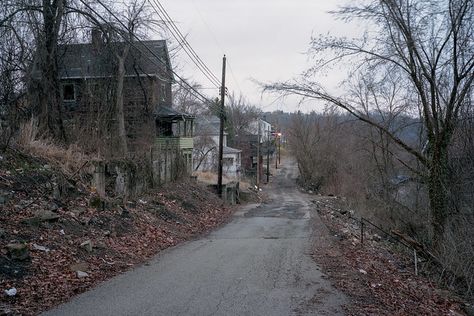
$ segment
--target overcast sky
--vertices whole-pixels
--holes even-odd
[[[304,53],[308,50],[311,34],[330,33],[337,35],[350,35],[352,27],[334,18],[328,11],[336,9],[344,0],[233,0],[161,0],[162,4],[183,34],[187,34],[187,40],[201,58],[209,67],[217,77],[221,78],[222,57],[225,52],[228,59],[228,67],[226,85],[230,91],[240,92],[252,103],[266,111],[278,109],[289,111],[299,110],[295,100],[276,101],[276,96],[261,95],[260,89],[251,79],[266,82],[286,80],[296,76],[309,66],[308,56]],[[192,78],[206,87],[213,87],[210,83],[190,61],[183,51],[178,58],[182,73],[188,78]],[[322,79],[330,86],[334,86],[341,76],[334,75]],[[218,90],[203,90],[208,96],[217,96]],[[310,110],[314,105],[306,105],[299,109]]]

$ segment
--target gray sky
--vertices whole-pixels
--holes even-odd
[[[161,0],[162,4],[176,23],[183,34],[187,34],[187,40],[201,58],[218,78],[221,78],[222,57],[225,52],[229,61],[226,81],[226,85],[230,91],[241,92],[252,103],[266,111],[278,109],[288,111],[301,110],[310,110],[316,105],[308,104],[298,108],[296,100],[275,101],[276,97],[269,95],[261,95],[260,89],[251,79],[266,82],[291,79],[301,73],[309,64],[308,58],[305,52],[308,48],[311,35],[330,33],[336,35],[350,35],[352,27],[337,20],[326,11],[336,9],[344,0],[233,0]],[[205,87],[213,87],[190,61],[183,51],[178,58],[181,71],[185,76],[201,83]],[[330,75],[322,79],[330,87],[335,85],[341,77],[336,75]],[[208,96],[217,96],[218,90],[203,90]]]

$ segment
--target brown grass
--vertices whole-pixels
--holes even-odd
[[[87,162],[93,160],[87,155],[85,155],[77,145],[73,144],[66,147],[58,145],[51,140],[46,138],[39,134],[38,125],[36,120],[32,119],[27,122],[20,125],[18,136],[15,144],[25,152],[33,156],[39,157],[47,161],[48,163],[57,168],[67,175],[73,174],[83,167]]]

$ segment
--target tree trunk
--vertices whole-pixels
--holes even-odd
[[[122,56],[117,56],[118,63],[117,76],[116,97],[116,101],[115,105],[117,128],[118,142],[118,146],[119,156],[126,157],[128,153],[127,138],[126,130],[125,126],[124,107],[124,103],[123,92],[124,88],[125,66],[125,60],[128,53],[129,48],[128,47],[124,49]]]
[[[51,1],[43,0],[43,6],[42,10],[44,25],[44,29],[40,31],[38,55],[38,64],[41,75],[34,89],[37,89],[37,99],[40,128],[56,140],[65,141],[66,137],[62,117],[61,97],[59,87],[58,62],[58,57],[57,50],[60,27],[64,13],[64,0],[49,2]]]
[[[431,163],[428,178],[428,185],[432,227],[433,229],[433,245],[435,250],[440,251],[443,244],[444,238],[445,228],[448,217],[448,160],[447,149],[440,148],[436,148]]]

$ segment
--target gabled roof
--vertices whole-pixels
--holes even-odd
[[[223,146],[223,154],[235,154],[243,152],[241,151],[243,150],[233,148],[231,147]]]
[[[115,67],[116,61],[115,52],[119,52],[124,48],[125,42],[116,42],[108,44],[104,43],[97,45],[91,43],[81,44],[71,44],[59,46],[59,78],[64,79],[97,78],[112,77],[115,73]],[[133,42],[125,62],[125,76],[157,76],[165,80],[173,80],[173,76],[170,63],[167,46],[165,40],[152,40],[148,41]]]

